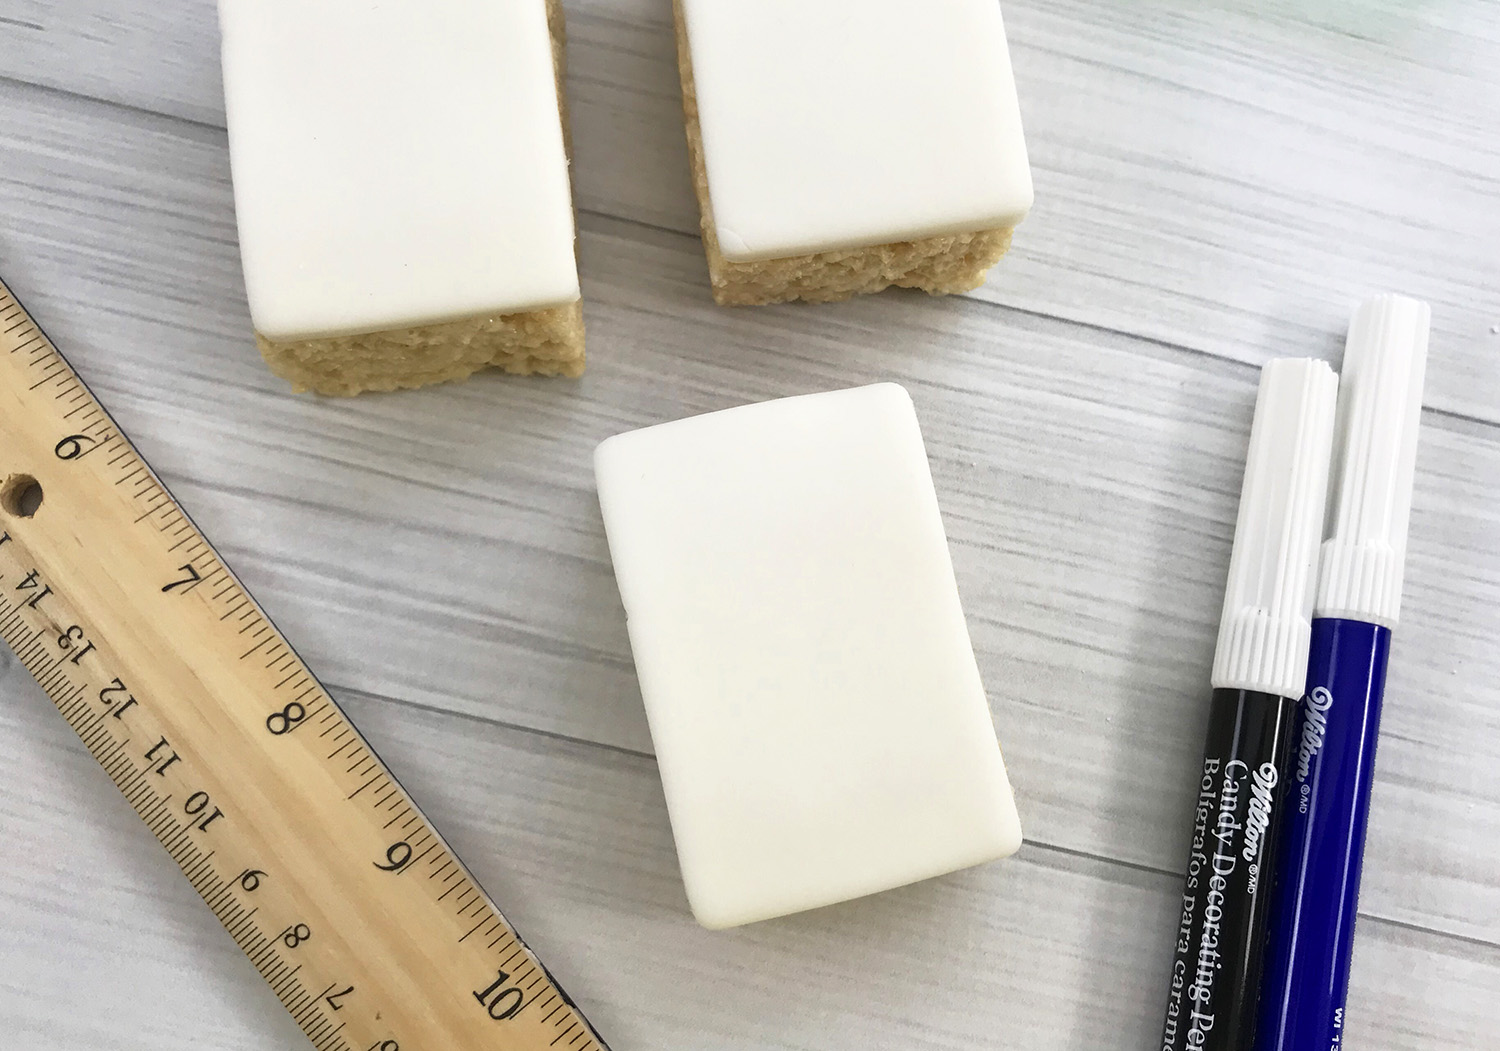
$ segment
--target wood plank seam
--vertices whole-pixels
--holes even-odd
[[[1250,371],[1256,370],[1256,366],[1234,357],[1215,353],[1210,349],[1192,346],[1152,336],[1146,332],[1114,327],[1073,317],[1036,310],[993,300],[966,293],[953,298],[1059,323],[1135,340],[1188,354],[1231,364]],[[152,109],[101,96],[31,81],[19,80],[0,73],[0,84],[10,84],[64,97],[83,103],[101,106],[168,123],[223,133],[225,128],[222,122],[202,121],[161,110]],[[579,206],[575,210],[580,215],[628,225],[696,242],[700,237],[696,228],[676,228]],[[1492,426],[1500,428],[1500,424],[1451,410],[1435,408],[1424,404],[1424,413]]]
[[[352,688],[341,688],[329,685],[340,694],[401,709],[418,711],[437,717],[478,723],[482,725],[579,748],[609,752],[654,765],[656,761],[652,754],[554,732],[493,719],[470,713],[451,711],[420,703]],[[1138,863],[1027,837],[1024,849],[1038,850],[1168,880],[1173,890],[1183,877],[1184,871]],[[1358,913],[1360,920],[1380,923],[1486,949],[1500,951],[1500,941],[1491,941],[1409,923],[1375,913],[1362,910]]]
[[[1429,415],[1429,423],[1438,429],[1458,433],[1470,434],[1475,433],[1470,425],[1474,423],[1484,424],[1485,428],[1484,435],[1491,435],[1497,424],[1493,421],[1469,417],[1459,413],[1450,413],[1446,410],[1435,410],[1429,407],[1427,412],[1437,414],[1438,420]],[[669,234],[679,242],[687,243],[692,240],[691,236],[666,226],[655,226],[649,223],[641,223],[631,219],[610,216],[607,211],[592,211],[587,214],[593,219],[622,224],[622,238],[629,236],[623,232],[624,224],[632,224],[643,230],[657,231],[664,237]],[[1372,917],[1377,924],[1394,924],[1397,928],[1428,934],[1437,939],[1457,939],[1476,942],[1479,946],[1486,947],[1490,946],[1490,942],[1480,939],[1468,939],[1465,935],[1455,934],[1416,924],[1407,924],[1402,921]],[[390,703],[398,708],[406,705],[398,696],[388,697],[378,692],[360,691],[362,695],[382,704]],[[1030,311],[1032,315],[1040,318],[1055,319],[1067,325],[1087,325],[1088,322],[1075,321],[1044,312]],[[1167,341],[1158,341],[1163,348],[1174,349],[1186,349],[1194,353],[1206,353],[1200,350]],[[127,105],[123,107],[144,115],[176,117],[156,111]],[[1212,354],[1205,355],[1212,360],[1227,360],[1242,366],[1242,371],[1252,367],[1239,359],[1235,358],[1225,358]],[[110,105],[123,105],[87,95],[64,92],[78,98]],[[586,739],[570,737],[566,734],[555,734],[559,740],[570,740],[584,744],[600,744]],[[428,706],[420,706],[440,714],[468,715],[469,713],[456,712]],[[1141,868],[1143,872],[1165,872],[1166,869],[1144,864]],[[185,122],[214,130],[217,126],[208,122],[197,122],[189,120]],[[1108,333],[1117,333],[1121,330],[1105,326],[1094,326],[1098,331]],[[649,754],[630,749],[618,749],[627,754],[631,754],[644,757]],[[190,324],[185,323],[180,326],[184,331],[195,330]],[[1131,339],[1150,338],[1126,333]],[[258,498],[265,499],[265,493],[250,493]],[[481,716],[476,716],[477,721],[483,722],[488,720]],[[591,226],[597,227],[602,224],[598,222],[589,222]],[[1448,421],[1447,425],[1443,424],[1441,417],[1447,417]],[[1116,864],[1129,865],[1133,863],[1121,861]],[[237,389],[247,389],[238,385],[230,384]],[[265,395],[264,391],[256,389],[258,394]],[[530,727],[518,727],[530,731]],[[23,80],[16,83],[30,83]],[[508,725],[502,722],[497,725]],[[648,240],[642,236],[641,240]]]

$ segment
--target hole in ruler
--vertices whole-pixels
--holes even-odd
[[[0,507],[10,514],[20,517],[32,518],[43,502],[43,490],[35,478],[27,475],[19,475],[8,480],[0,491]]]

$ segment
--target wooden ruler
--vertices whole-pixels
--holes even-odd
[[[604,1050],[603,1043],[33,320],[0,282],[0,633],[320,1051]]]

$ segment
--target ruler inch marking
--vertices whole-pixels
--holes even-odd
[[[43,485],[44,502],[29,519],[0,512],[0,635],[318,1051],[381,1051],[389,1041],[406,1048],[503,1046],[509,1051],[539,1051],[573,1035],[572,1045],[599,1046],[589,1026],[263,611],[72,367],[0,281],[0,478],[28,472]],[[492,1018],[474,983],[494,971],[496,945],[521,962],[504,980],[526,1000],[504,1019]],[[12,599],[13,581],[29,574],[46,585],[44,602]],[[393,838],[406,843],[414,853],[398,870],[381,871]],[[172,590],[184,560],[208,587]],[[302,721],[317,722],[318,735],[292,734]],[[397,879],[421,863],[428,880]],[[557,1001],[545,1020],[530,1006]],[[280,729],[276,714],[295,720]]]
[[[133,524],[139,524],[151,516],[160,506],[161,506],[159,502],[151,507],[134,520]]]
[[[259,643],[241,655],[239,660],[244,661],[269,642],[272,637],[268,632]]]
[[[352,800],[367,788],[381,779],[382,774],[376,774],[353,791],[346,798]]]

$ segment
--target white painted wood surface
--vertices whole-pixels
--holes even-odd
[[[1500,5],[1473,2],[1063,0],[1006,4],[1039,204],[987,287],[959,300],[892,294],[836,306],[723,311],[709,302],[681,134],[667,0],[572,0],[570,82],[591,372],[577,383],[482,377],[467,384],[349,402],[293,397],[261,365],[247,334],[222,127],[214,14],[208,0],[0,0],[0,270],[616,1048],[1147,1048],[1156,1036],[1212,646],[1258,362],[1288,352],[1337,358],[1348,307],[1361,294],[1392,287],[1431,299],[1435,325],[1404,622],[1396,643],[1376,788],[1351,1009],[1350,1046],[1415,1049],[1493,1046],[1500,1014],[1500,438]],[[833,909],[722,934],[700,931],[687,915],[591,485],[590,448],[609,433],[716,407],[879,379],[906,383],[922,415],[961,587],[1030,842],[1013,860]],[[298,1047],[295,1027],[9,654],[0,657],[0,1028],[6,1048]],[[821,999],[793,994],[812,976]]]

